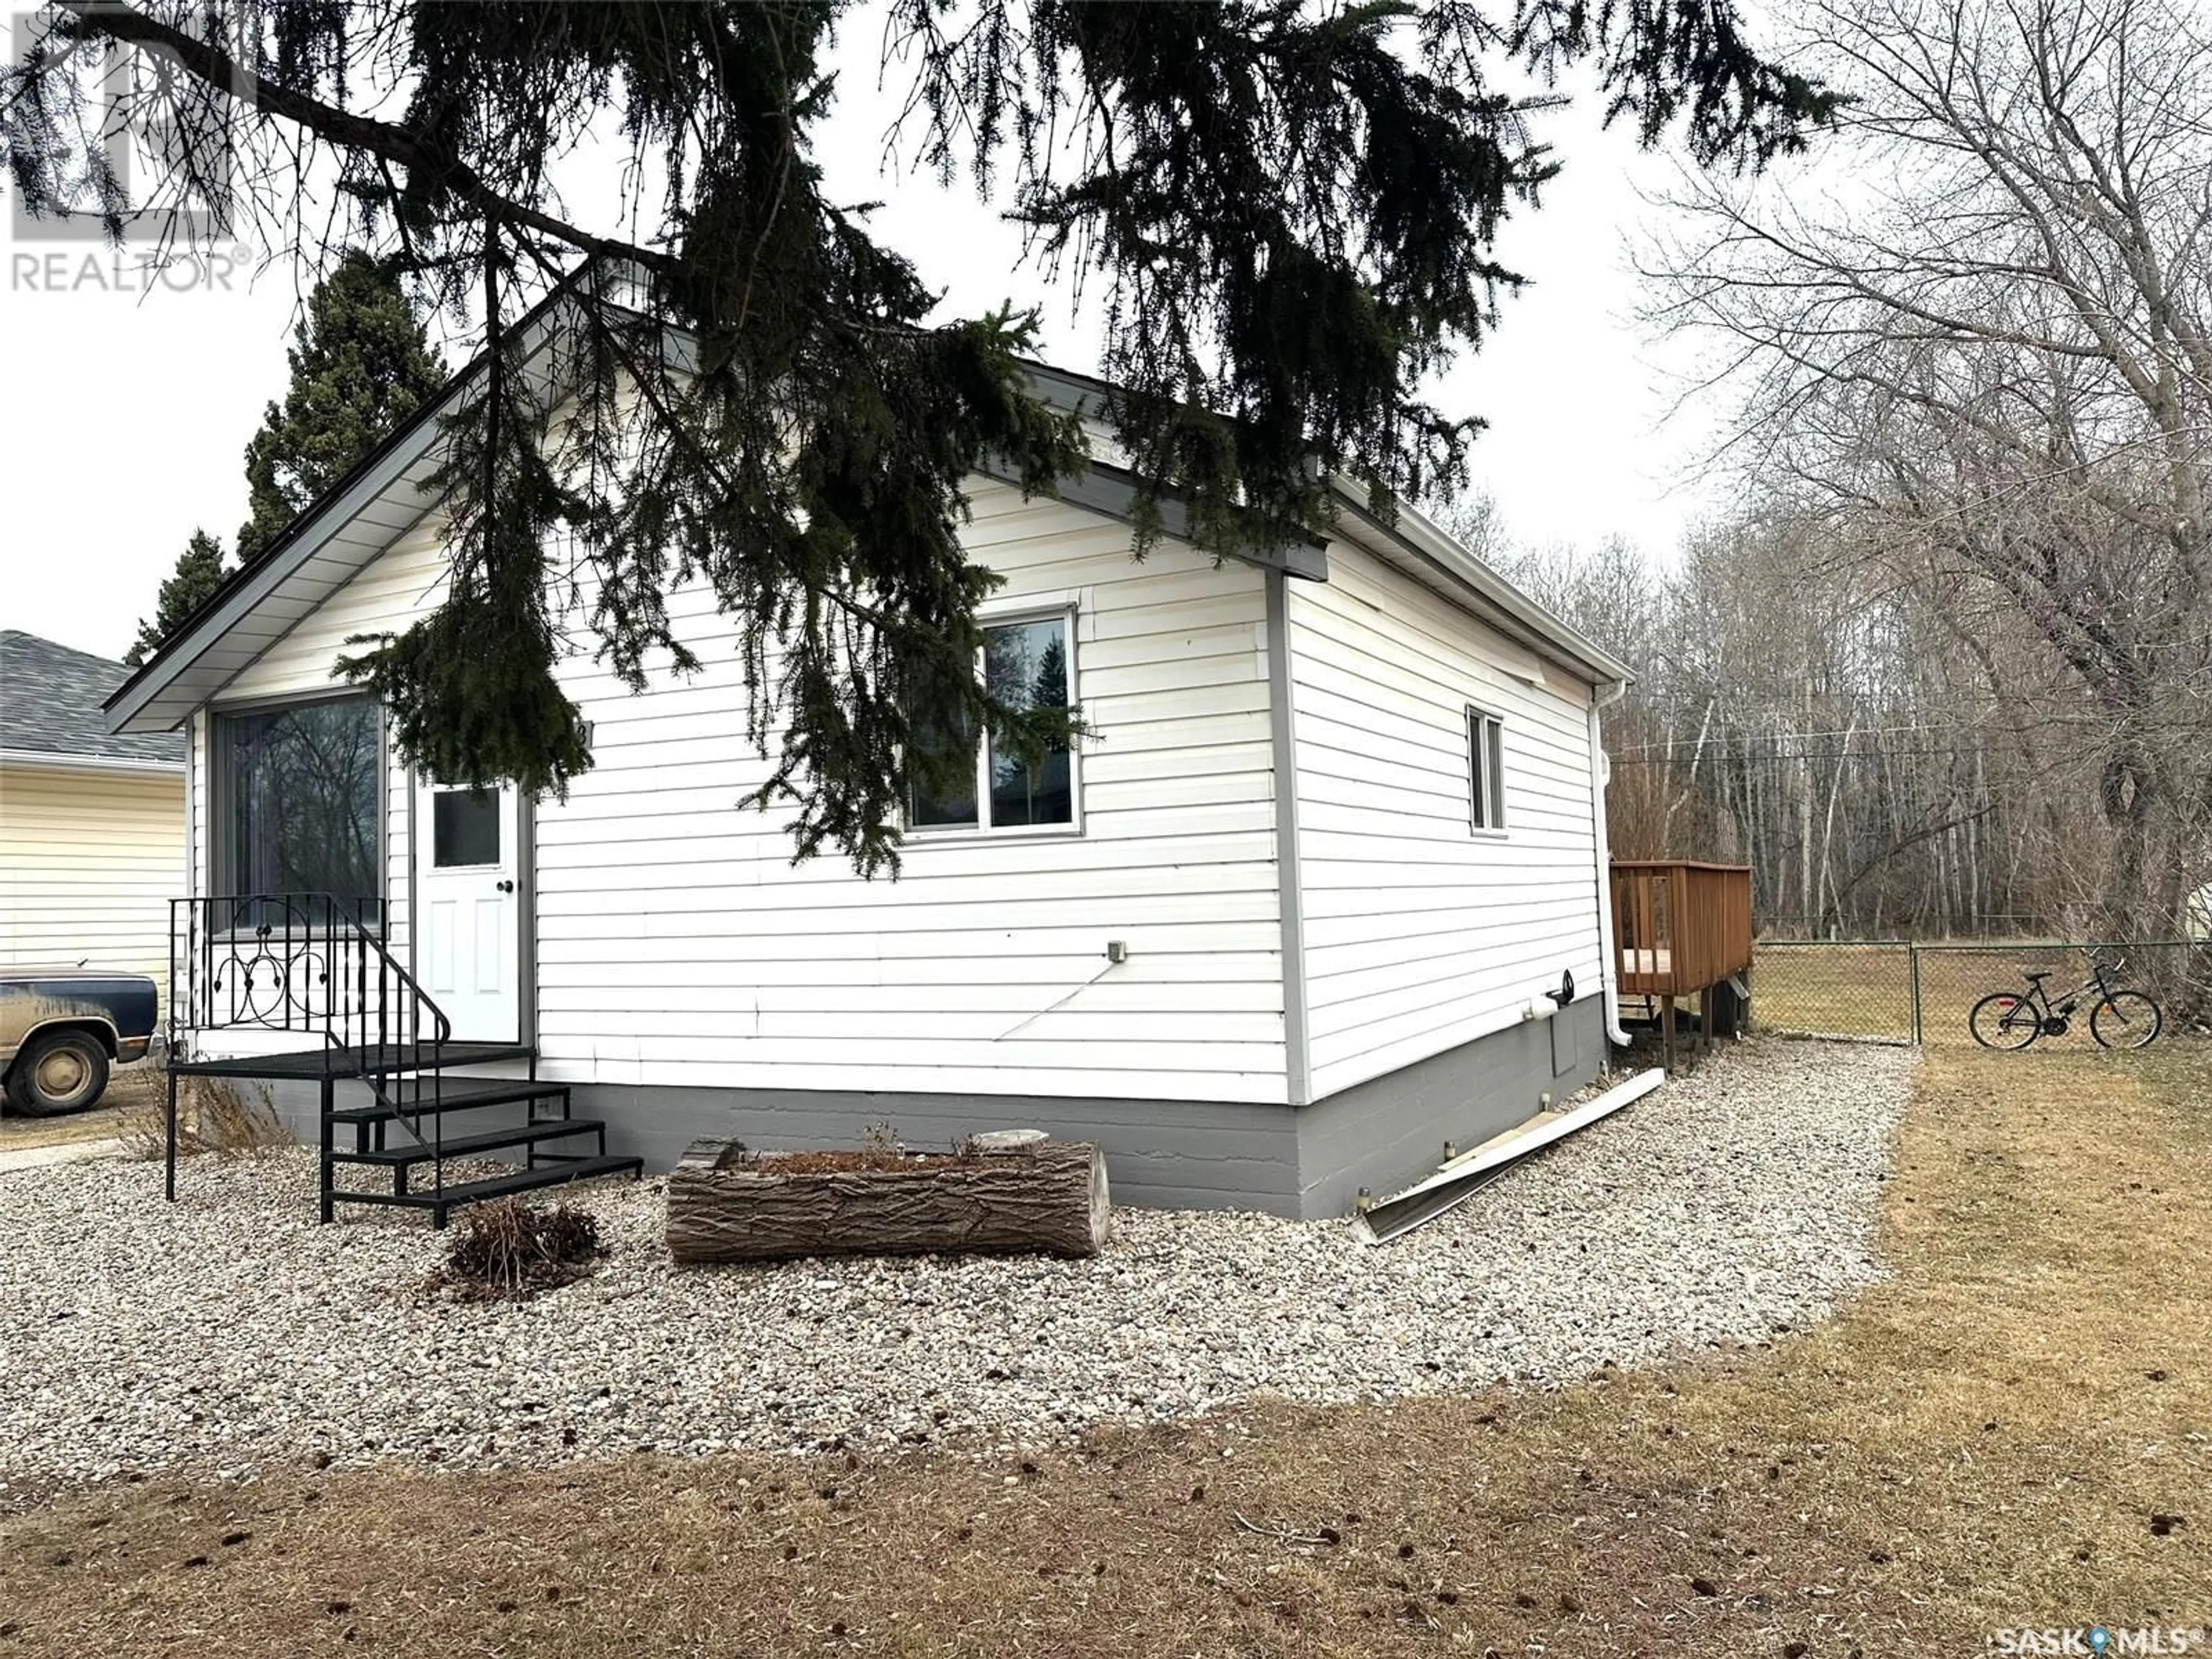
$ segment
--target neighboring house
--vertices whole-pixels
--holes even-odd
[[[1385,526],[1347,489],[1336,540],[1225,563],[1171,538],[1133,561],[1127,476],[1103,463],[1050,500],[977,476],[966,544],[1006,582],[985,606],[994,668],[1079,705],[1092,736],[1034,774],[980,754],[973,799],[916,803],[901,879],[863,881],[832,856],[793,867],[783,818],[738,806],[767,768],[748,744],[734,631],[702,586],[678,591],[670,608],[706,672],[632,695],[580,647],[559,672],[592,728],[596,764],[562,801],[475,797],[410,773],[390,754],[380,709],[333,674],[349,635],[403,628],[438,600],[446,553],[427,490],[443,402],[423,410],[206,605],[109,702],[118,732],[190,734],[195,893],[330,892],[363,901],[374,933],[467,1039],[514,1043],[608,1132],[608,1146],[666,1168],[695,1135],[733,1135],[755,1146],[849,1146],[875,1121],[922,1146],[987,1127],[1032,1125],[1102,1142],[1123,1200],[1341,1214],[1361,1187],[1389,1189],[1586,1083],[1602,1063],[1609,1027],[1599,708],[1627,672],[1411,512]],[[249,1053],[280,1042],[233,997],[199,998],[185,1015],[198,1054]],[[313,933],[313,904],[207,915],[222,949],[270,954],[285,925]],[[1097,384],[1040,369],[1046,395],[1080,407]],[[340,969],[378,1006],[380,960]]]
[[[102,702],[131,672],[125,665],[15,630],[0,630],[0,965],[76,965],[148,974],[166,986],[169,900],[185,891],[184,741],[172,733],[112,733],[102,713]]]

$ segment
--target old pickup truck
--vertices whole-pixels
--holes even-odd
[[[111,1064],[141,1060],[148,1052],[156,1018],[157,998],[154,981],[144,975],[77,968],[0,967],[0,1087],[9,1107],[27,1115],[46,1115],[83,1109],[97,1101],[106,1088]]]

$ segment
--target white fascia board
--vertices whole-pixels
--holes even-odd
[[[1365,489],[1339,474],[1330,479],[1331,489],[1358,525],[1395,543],[1465,591],[1485,607],[1515,623],[1530,645],[1597,688],[1629,683],[1635,678],[1630,666],[1540,605],[1475,556],[1434,522],[1410,506],[1400,504],[1389,522],[1379,517],[1368,507]]]
[[[185,769],[183,759],[172,761],[15,750],[0,750],[0,766],[122,775],[181,775]]]

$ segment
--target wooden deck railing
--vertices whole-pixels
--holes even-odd
[[[1619,990],[1625,995],[1686,996],[1749,969],[1752,958],[1753,933],[1749,868],[1679,860],[1613,860],[1610,870]]]

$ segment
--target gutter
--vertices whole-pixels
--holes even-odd
[[[1447,1163],[1431,1176],[1401,1193],[1370,1206],[1353,1218],[1353,1236],[1369,1246],[1383,1243],[1439,1218],[1462,1205],[1509,1168],[1528,1157],[1650,1094],[1666,1081],[1663,1071],[1655,1068],[1640,1073],[1535,1129],[1515,1133]]]
[[[1342,511],[1375,534],[1476,597],[1484,609],[1505,620],[1509,638],[1518,633],[1521,643],[1575,672],[1593,688],[1588,718],[1595,892],[1601,955],[1603,1021],[1607,1038],[1615,1048],[1628,1048],[1631,1040],[1620,1024],[1618,974],[1609,882],[1610,852],[1604,800],[1610,771],[1601,744],[1600,711],[1621,698],[1635,676],[1628,665],[1522,592],[1413,508],[1401,505],[1387,523],[1370,511],[1356,483],[1338,475],[1328,481]]]
[[[1357,480],[1336,472],[1327,482],[1338,510],[1406,556],[1472,595],[1505,623],[1504,633],[1594,684],[1603,686],[1634,678],[1630,666],[1473,556],[1443,529],[1411,506],[1399,502],[1386,520],[1371,509],[1369,490]],[[1055,410],[1091,417],[1101,415],[1118,389],[1108,381],[1033,360],[1024,360],[1032,392]],[[1291,575],[1327,580],[1325,549],[1284,549],[1291,562],[1282,565]],[[1122,469],[1094,460],[1092,467],[1126,488],[1127,475]]]
[[[1522,642],[1599,687],[1626,682],[1635,678],[1629,665],[1533,599],[1468,551],[1435,524],[1410,506],[1400,504],[1388,522],[1369,509],[1365,490],[1339,475],[1328,481],[1342,513],[1477,597],[1509,624],[1506,632],[1522,635]]]
[[[52,769],[124,775],[183,775],[185,761],[93,755],[78,752],[52,752],[0,749],[0,765],[33,769]]]
[[[1609,883],[1610,852],[1606,800],[1610,781],[1609,762],[1601,745],[1601,710],[1620,699],[1627,690],[1626,682],[1619,681],[1595,690],[1587,718],[1590,775],[1603,1021],[1606,1037],[1614,1047],[1626,1049],[1632,1044],[1620,1021],[1617,953]]]

